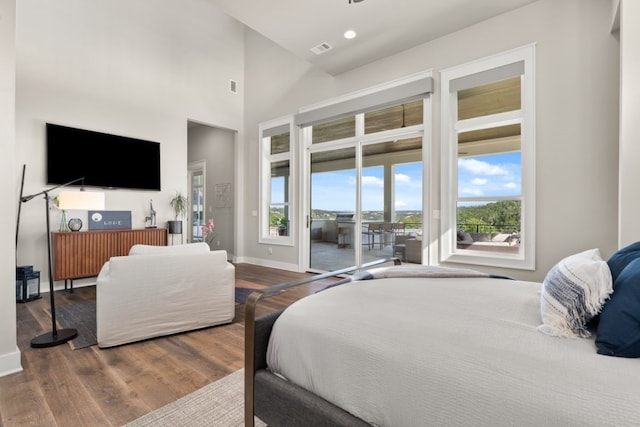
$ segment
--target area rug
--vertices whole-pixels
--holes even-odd
[[[207,427],[216,426],[225,427],[244,426],[244,370],[241,369],[178,400],[145,415],[125,425],[125,427],[182,427]],[[255,426],[265,426],[267,425],[256,417]]]
[[[96,305],[95,300],[88,300],[75,303],[56,307],[56,322],[59,328],[72,328],[78,331],[77,337],[67,342],[73,350],[84,348],[97,344],[96,327]]]

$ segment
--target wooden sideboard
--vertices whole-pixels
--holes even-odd
[[[111,257],[127,255],[131,247],[136,244],[166,246],[168,242],[168,230],[164,228],[148,229],[106,230],[79,232],[52,232],[52,240],[54,280],[76,279],[97,276],[101,268]]]

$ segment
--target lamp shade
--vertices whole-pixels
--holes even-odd
[[[58,208],[62,210],[104,210],[105,204],[105,196],[104,192],[74,191],[62,191],[58,196]]]

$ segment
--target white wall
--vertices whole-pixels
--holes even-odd
[[[239,197],[244,208],[239,214],[239,223],[242,224],[239,244],[243,245],[243,249],[237,252],[242,255],[238,261],[295,270],[298,262],[298,247],[273,246],[273,254],[268,253],[268,245],[258,245],[258,216],[253,216],[252,212],[259,210],[258,161],[259,146],[258,137],[258,123],[274,119],[296,112],[299,107],[336,93],[335,80],[332,76],[311,66],[308,62],[301,60],[250,29],[245,30],[245,79],[246,83],[245,106],[245,138],[241,138],[241,149],[238,155],[243,168],[243,173],[239,180]]]
[[[213,218],[215,222],[213,249],[225,249],[229,259],[233,259],[235,252],[235,217],[234,196],[237,191],[237,185],[235,181],[235,132],[224,129],[201,125],[189,129],[188,136],[188,151],[189,163],[199,161],[205,161],[205,220]],[[217,197],[216,192],[216,185],[223,185],[227,183],[231,184],[231,196],[228,204]]]
[[[20,353],[16,343],[15,265],[15,236],[13,232],[16,219],[17,200],[18,196],[15,190],[15,127],[14,123],[15,115],[15,0],[0,0],[0,152],[0,173],[2,184],[0,188],[0,199],[5,200],[5,208],[0,210],[0,222],[7,225],[7,230],[0,241],[0,251],[3,255],[0,259],[0,376],[21,370]]]
[[[24,194],[34,193],[46,188],[45,165],[45,122],[51,122],[86,129],[160,142],[162,191],[106,190],[106,210],[132,210],[132,227],[142,228],[149,209],[149,199],[153,199],[159,226],[165,226],[167,220],[173,219],[169,201],[176,190],[187,192],[187,119],[239,130],[243,122],[243,97],[229,91],[229,80],[234,79],[243,88],[243,27],[205,0],[140,0],[133,2],[125,0],[62,0],[54,2],[43,0],[22,0],[17,6],[17,96],[16,121],[17,165],[27,164]],[[42,201],[38,199],[23,205],[18,258],[20,264],[31,264],[41,272],[43,290],[49,289],[46,268],[46,237]],[[53,226],[57,226],[58,211],[51,215]],[[80,218],[86,218],[86,213],[80,213]]]
[[[187,191],[187,119],[242,131],[244,97],[229,92],[229,80],[237,80],[241,95],[244,87],[243,26],[206,0],[138,0],[134,2],[126,0],[59,0],[52,2],[45,0],[0,0],[0,172],[3,178],[0,193],[8,203],[9,209],[0,210],[0,218],[4,224],[15,224],[22,164],[27,164],[24,194],[36,193],[46,188],[45,167],[45,122],[52,122],[82,128],[161,142],[162,192],[112,190],[106,191],[106,210],[132,210],[133,227],[143,227],[149,199],[153,197],[159,226],[172,217],[169,201],[175,190]],[[0,376],[20,369],[20,353],[16,344],[15,262],[15,235],[11,232],[3,234],[0,267],[0,326]],[[29,264],[41,272],[41,289],[48,291],[45,222],[43,200],[38,198],[22,205],[17,260],[19,264]],[[56,211],[51,215],[53,227],[57,224],[58,217]]]
[[[247,94],[245,132],[247,146],[257,147],[258,123],[295,112],[300,107],[432,68],[436,82],[433,124],[433,159],[440,159],[439,70],[531,43],[536,43],[537,187],[537,269],[532,272],[517,270],[504,272],[525,280],[541,280],[552,265],[564,256],[593,247],[599,247],[605,257],[617,248],[618,93],[618,41],[610,34],[611,6],[609,2],[573,0],[541,0],[532,4],[336,77],[314,71],[251,31],[246,34],[246,68]],[[265,245],[258,244],[257,219],[246,214],[245,257],[266,263],[297,263],[297,248],[273,247],[273,255],[268,255]],[[247,183],[257,180],[257,151],[247,150],[244,159]],[[439,166],[436,162],[431,169],[433,186],[430,190],[435,209],[439,209]],[[257,207],[258,190],[247,187],[245,199],[248,211]],[[432,221],[433,230],[439,230],[439,221]],[[438,232],[431,238],[437,242]]]
[[[619,178],[620,182],[619,195],[620,216],[619,239],[619,246],[623,247],[640,239],[640,199],[638,191],[639,174],[638,161],[640,157],[640,128],[637,121],[640,116],[640,48],[640,2],[633,0],[621,0],[620,27],[621,60],[620,81],[620,165]]]

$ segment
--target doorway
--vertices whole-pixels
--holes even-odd
[[[423,184],[422,137],[419,133],[399,138],[368,141],[357,141],[344,148],[321,150],[315,147],[308,157],[310,175],[308,192],[310,217],[309,238],[309,271],[328,271],[358,265],[378,259],[398,256],[404,260],[406,239],[421,240],[423,227]],[[417,262],[422,262],[420,256]]]
[[[236,233],[236,209],[234,192],[236,187],[236,132],[232,130],[189,121],[188,126],[187,184],[190,204],[188,233],[189,241],[206,241],[213,250],[226,250],[228,259],[234,259],[235,255]],[[204,237],[202,226],[212,221],[215,225],[214,230]]]

